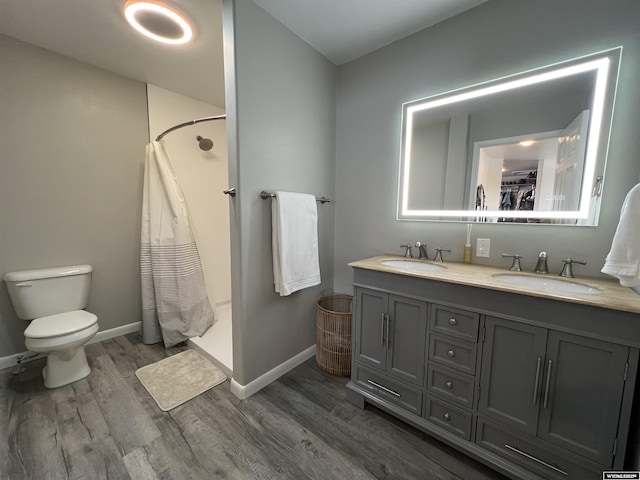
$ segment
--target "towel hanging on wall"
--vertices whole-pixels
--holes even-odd
[[[275,290],[282,296],[286,296],[296,291],[319,284],[321,281],[319,263],[317,226],[317,207],[315,195],[277,191],[272,201],[272,247]]]
[[[620,218],[612,243],[611,249],[606,258],[605,263],[601,271],[604,273],[619,279],[621,286],[630,287],[637,291],[640,286],[640,183],[629,191],[622,206]]]

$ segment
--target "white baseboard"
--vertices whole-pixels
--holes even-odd
[[[222,301],[215,304],[216,309],[226,309],[231,308],[232,305],[231,300],[224,300],[226,301]]]
[[[119,336],[140,331],[141,326],[141,322],[135,322],[126,325],[103,331],[99,331],[92,340],[88,342],[88,344],[95,343]],[[24,352],[4,357],[0,357],[0,369],[8,368],[17,365],[19,357],[23,357],[22,363],[24,363],[46,357],[45,355],[39,354],[35,354],[29,351]]]
[[[7,368],[12,367],[18,364],[18,358],[23,357],[20,363],[25,363],[36,360],[41,358],[45,358],[45,356],[41,354],[36,354],[29,351],[24,352],[4,357],[0,357],[0,370]]]
[[[315,355],[316,346],[312,345],[303,351],[252,381],[245,385],[240,385],[233,377],[231,380],[230,391],[241,400],[246,399],[293,369]]]
[[[141,331],[141,322],[136,322],[118,327],[103,331],[99,331],[93,339],[87,343],[90,344],[99,342],[110,339],[115,337],[137,332]]]

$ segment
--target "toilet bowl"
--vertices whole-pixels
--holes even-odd
[[[44,383],[47,388],[54,388],[74,382],[88,376],[91,370],[87,362],[84,345],[95,336],[98,330],[97,318],[94,314],[81,310],[58,314],[34,319],[24,332],[26,348],[30,351],[47,355],[47,362],[43,371]]]
[[[46,355],[47,361],[43,371],[44,383],[47,388],[56,388],[79,380],[87,376],[91,372],[83,346],[94,337],[98,330],[97,316],[84,310],[88,302],[90,281],[93,268],[89,265],[70,266],[11,272],[6,273],[3,278],[7,285],[8,292],[18,318],[31,321],[25,331],[25,345],[29,351]]]

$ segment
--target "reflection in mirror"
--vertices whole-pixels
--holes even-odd
[[[579,225],[596,225],[600,201],[600,186],[603,176],[621,47],[615,49],[412,102],[403,105],[403,139],[399,177],[398,219],[497,222],[544,223]]]

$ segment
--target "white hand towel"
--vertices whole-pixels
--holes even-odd
[[[312,286],[317,285],[321,283],[319,264],[317,225],[317,208],[315,196],[307,194],[277,191],[272,201],[272,239],[273,263],[275,290],[282,296],[286,296],[296,291]]]
[[[611,249],[606,258],[605,263],[601,271],[606,274],[618,278],[622,286],[629,287],[640,287],[640,183],[628,193],[622,206],[620,218],[612,243]]]

